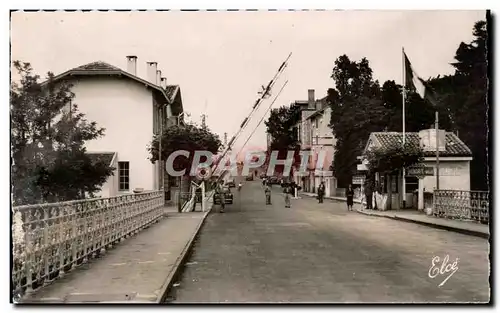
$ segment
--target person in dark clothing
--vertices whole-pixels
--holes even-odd
[[[366,179],[365,187],[366,205],[367,203],[366,209],[368,210],[372,210],[373,208],[372,203],[373,205],[373,183],[370,177]]]
[[[321,182],[318,188],[318,197],[319,203],[323,203],[323,201],[325,194],[325,187],[324,182]]]
[[[347,203],[348,211],[352,211],[353,209],[353,208],[354,191],[351,184],[349,184],[347,191],[346,189],[346,193]]]

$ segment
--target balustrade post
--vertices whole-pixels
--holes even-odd
[[[101,237],[101,245],[100,254],[103,255],[106,253],[106,211],[101,202],[99,201],[98,207],[101,213],[101,233],[100,231]]]
[[[108,225],[107,230],[108,228],[107,240],[108,238],[107,246],[108,250],[112,249],[113,248],[113,244],[114,224],[114,213],[113,208],[109,206],[109,202],[105,200],[100,200],[104,203],[105,209],[108,213]]]
[[[52,252],[52,248],[49,242],[50,241],[49,234],[49,225],[50,211],[50,207],[48,207],[43,209],[44,211],[44,223],[45,225],[43,231],[43,248],[44,270],[44,280],[43,284],[46,285],[49,283],[50,279],[50,260]]]
[[[25,293],[30,295],[33,291],[33,281],[32,277],[33,273],[32,271],[33,261],[33,244],[31,238],[31,223],[30,225],[31,219],[31,211],[27,215],[27,221],[26,225],[27,225],[25,233],[26,243],[25,273],[26,277],[26,289]]]
[[[66,243],[65,238],[65,230],[64,215],[64,211],[62,207],[61,207],[59,208],[58,209],[58,216],[59,238],[58,250],[59,260],[59,277],[63,277],[65,274],[64,268],[65,264],[65,260],[64,258],[65,254],[64,252]]]
[[[98,218],[97,210],[95,206],[95,201],[91,201],[89,206],[88,202],[87,204],[87,208],[91,211],[92,237],[92,242],[91,246],[92,252],[92,258],[96,258],[98,253],[97,250],[99,249],[99,245]]]
[[[77,265],[78,259],[78,239],[79,227],[78,222],[79,208],[81,208],[81,206],[77,204],[75,204],[72,211],[72,217],[70,218],[71,226],[71,230],[72,236],[71,240],[72,256],[72,269],[75,269]]]

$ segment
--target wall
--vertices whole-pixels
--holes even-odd
[[[118,195],[118,165],[116,155],[110,165],[116,169],[113,171],[113,175],[109,176],[106,182],[101,186],[101,190],[95,194],[95,197],[104,197],[102,198],[114,197]]]
[[[446,161],[446,158],[441,158],[440,161],[440,171],[439,176],[440,182],[440,189],[463,190],[470,190],[470,170],[469,161]],[[427,176],[423,179],[424,187],[424,191],[432,192],[436,186],[436,176]],[[424,162],[425,166],[437,168],[435,162],[431,161]]]
[[[74,102],[78,105],[80,112],[84,113],[89,121],[95,121],[99,127],[105,127],[105,136],[85,143],[87,150],[91,152],[117,152],[117,161],[130,161],[130,193],[135,188],[153,189],[153,167],[148,158],[147,145],[151,142],[152,134],[153,111],[152,106],[152,92],[143,85],[125,78],[107,77],[77,77],[71,82],[75,85],[72,90],[75,94]],[[117,190],[118,176],[115,176],[117,181],[109,185]]]

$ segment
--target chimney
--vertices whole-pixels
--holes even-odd
[[[156,85],[157,67],[157,62],[147,62],[147,80],[151,83]]]
[[[160,86],[161,84],[161,70],[157,70],[156,73],[156,85]]]
[[[167,85],[167,79],[165,77],[161,77],[161,79],[160,86],[165,89],[166,89]]]
[[[308,108],[311,109],[315,109],[315,90],[313,89],[309,89],[308,92]]]
[[[427,129],[419,131],[420,144],[421,148],[425,151],[430,152],[436,152],[436,139],[438,139],[438,145],[439,151],[446,151],[446,147],[445,138],[446,134],[445,130],[439,129],[436,136],[436,130],[433,128]]]
[[[137,76],[137,56],[127,56],[127,72],[135,76]]]

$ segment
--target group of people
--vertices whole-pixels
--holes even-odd
[[[293,195],[295,190],[295,183],[291,183],[284,186],[283,193],[284,191],[285,208],[290,208],[291,206],[290,195]],[[364,189],[367,206],[366,209],[373,209],[373,189],[371,183],[366,183]],[[354,189],[350,183],[345,193],[348,211],[352,211],[354,202]],[[266,205],[271,205],[271,183],[264,178],[263,178],[262,182],[264,187],[265,199]],[[317,198],[319,203],[323,203],[325,195],[325,186],[324,182],[321,182],[317,190]],[[221,207],[220,212],[223,213],[225,205],[225,197],[224,192],[219,192],[220,199],[220,203]],[[241,191],[242,186],[241,181],[238,185],[238,191]]]
[[[283,193],[284,191],[285,208],[290,208],[291,206],[290,195],[294,193],[294,189],[292,185],[289,184],[284,186]],[[263,181],[265,195],[266,205],[271,205],[271,189],[270,185],[272,185],[264,180]]]

